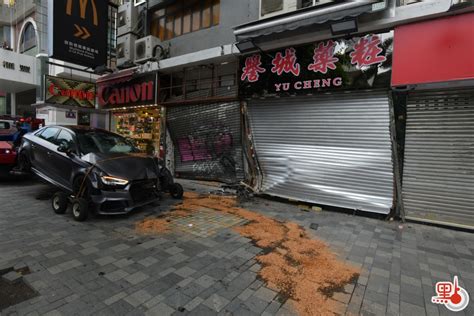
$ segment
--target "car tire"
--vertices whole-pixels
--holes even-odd
[[[63,214],[66,212],[68,205],[68,196],[66,193],[62,192],[57,192],[53,195],[52,200],[52,205],[53,211],[57,214]]]
[[[25,151],[21,151],[18,157],[18,166],[21,172],[30,172],[31,170],[31,162],[26,152]]]
[[[80,222],[84,221],[88,218],[89,212],[89,204],[87,200],[83,198],[78,198],[73,201],[72,206],[72,211],[73,219],[76,221]]]
[[[184,190],[181,184],[177,183],[175,183],[171,185],[170,189],[170,193],[173,198],[178,199],[182,199],[184,192]]]

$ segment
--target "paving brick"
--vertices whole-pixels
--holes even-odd
[[[204,305],[217,312],[221,311],[229,302],[227,299],[217,294],[213,294],[202,303]]]

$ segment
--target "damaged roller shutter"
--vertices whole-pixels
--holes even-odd
[[[393,171],[389,119],[389,102],[387,92],[348,93],[337,93],[329,95],[308,96],[253,100],[249,101],[249,115],[255,148],[259,164],[263,174],[262,192],[272,195],[320,204],[386,214],[391,210],[393,199]]]
[[[473,228],[474,224],[474,91],[465,90],[413,92],[408,95],[407,120],[403,182],[403,198],[407,218]]]
[[[175,149],[175,172],[178,177],[193,179],[213,180],[229,183],[236,183],[244,178],[242,154],[240,105],[237,101],[227,103],[173,106],[167,109],[167,124]]]

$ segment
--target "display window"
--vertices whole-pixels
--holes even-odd
[[[111,126],[113,131],[133,141],[133,142],[141,151],[150,155],[159,155],[160,141],[160,111],[156,108],[147,108],[129,112],[113,113]]]

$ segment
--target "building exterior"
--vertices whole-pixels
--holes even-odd
[[[255,153],[251,164],[256,180],[253,184],[259,192],[319,204],[383,214],[393,214],[413,219],[474,228],[473,153],[474,100],[472,92],[474,73],[472,54],[473,5],[471,1],[320,1],[260,0],[260,19],[237,26],[234,31],[241,53],[239,94],[242,100],[249,141],[243,148]]]
[[[3,1],[0,6],[0,115],[23,116],[29,117],[34,116],[45,119],[46,124],[64,124],[74,125],[79,124],[106,127],[106,121],[105,114],[97,110],[95,102],[84,102],[84,98],[65,97],[77,93],[88,93],[77,88],[83,84],[95,86],[95,82],[98,77],[94,72],[83,67],[48,57],[48,50],[51,39],[48,35],[48,0],[24,0],[20,1]]]
[[[239,23],[252,21],[257,18],[258,4],[254,1],[209,0],[179,1],[152,1],[136,6],[130,1],[119,7],[118,42],[118,67],[124,69],[117,73],[102,77],[98,81],[99,96],[150,82],[150,75],[159,74],[154,84],[157,88],[157,94],[144,101],[124,98],[118,103],[105,102],[104,107],[110,114],[111,129],[135,140],[144,149],[157,153],[166,151],[168,166],[179,176],[191,178],[236,182],[244,177],[242,152],[240,103],[237,88],[238,56],[239,52],[234,45],[233,27]]]

